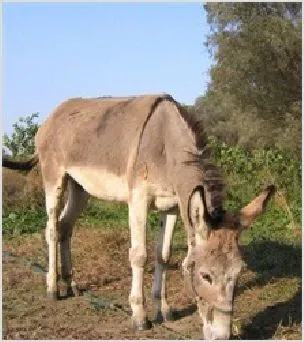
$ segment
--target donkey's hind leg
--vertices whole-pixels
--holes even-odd
[[[61,266],[61,276],[64,283],[66,293],[63,295],[72,296],[77,294],[77,290],[76,285],[72,278],[72,271],[71,248],[71,238],[72,234],[73,226],[76,220],[86,205],[88,200],[89,195],[79,184],[70,177],[68,179],[68,196],[67,201],[63,210],[60,216],[59,223],[59,238],[60,244]]]
[[[47,289],[47,297],[51,299],[58,299],[57,284],[57,264],[58,260],[57,255],[58,231],[58,222],[59,214],[61,210],[62,206],[62,199],[65,187],[66,179],[66,175],[63,173],[51,174],[50,178],[50,173],[42,172],[44,180],[45,192],[46,205],[47,217],[46,236],[46,240],[48,247],[49,263],[49,267],[48,272],[46,277]]]
[[[167,320],[172,320],[172,315],[170,307],[167,303],[166,294],[166,272],[169,261],[171,250],[172,239],[174,227],[176,220],[177,216],[172,214],[161,214],[160,219],[160,230],[158,243],[156,249],[156,261],[154,277],[153,285],[152,290],[152,296],[154,301],[156,305],[156,320],[160,322]]]

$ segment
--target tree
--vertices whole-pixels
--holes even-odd
[[[214,64],[210,70],[211,80],[206,94],[198,98],[194,106],[194,112],[203,119],[208,134],[214,135],[229,145],[238,145],[249,149],[277,147],[299,153],[301,149],[301,26],[302,3],[242,3],[208,3],[203,7],[207,10],[208,22],[211,26],[211,32],[205,43],[214,59]]]
[[[258,114],[263,117],[282,116],[297,102],[301,101],[301,22],[302,4],[285,2],[279,3],[209,3],[204,6],[208,14],[208,22],[213,29],[207,40],[207,45],[216,62],[211,71],[212,80],[210,89],[228,93],[233,95],[242,107],[253,106],[258,109]]]
[[[38,129],[38,124],[34,122],[38,117],[40,113],[34,113],[28,116],[19,118],[18,122],[13,125],[14,130],[10,138],[6,133],[3,138],[3,144],[10,152],[13,157],[21,158],[25,156],[33,154],[35,151],[34,138]]]

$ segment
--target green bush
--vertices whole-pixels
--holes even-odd
[[[34,113],[28,116],[19,118],[18,122],[13,125],[14,130],[10,138],[7,134],[4,134],[3,139],[3,144],[9,151],[14,158],[22,159],[23,158],[34,153],[35,149],[34,138],[37,132],[39,125],[34,121],[38,118],[39,114],[38,113]]]
[[[275,200],[270,203],[269,207],[265,214],[258,219],[251,230],[244,234],[244,241],[248,242],[260,239],[291,240],[295,237],[294,232],[295,225],[300,225],[301,219],[301,162],[294,154],[273,149],[264,149],[249,151],[239,147],[230,147],[211,136],[210,141],[210,145],[214,159],[222,171],[223,177],[226,184],[226,192],[227,196],[226,207],[228,211],[235,212],[240,209],[260,192],[264,188],[270,184],[276,185],[277,189]]]
[[[36,233],[40,231],[45,228],[46,222],[46,214],[44,210],[27,210],[25,211],[21,209],[19,210],[15,210],[11,211],[5,210],[2,214],[2,228],[3,234],[10,236],[14,236],[18,235]]]
[[[256,150],[250,152],[240,147],[230,147],[214,138],[210,138],[210,144],[213,156],[222,171],[226,187],[227,198],[225,204],[227,210],[231,212],[237,211],[256,196],[263,188],[270,184],[275,184],[277,188],[277,193],[275,200],[271,202],[265,214],[256,221],[252,229],[243,234],[243,242],[248,243],[253,240],[262,240],[266,239],[292,241],[295,237],[294,228],[300,226],[301,218],[301,162],[294,155],[278,150]],[[45,226],[46,217],[45,210],[38,206],[32,207],[29,200],[30,194],[23,196],[21,186],[13,201],[10,201],[11,191],[10,181],[16,178],[6,177],[5,185],[8,190],[4,192],[3,219],[3,234],[20,234],[36,232]],[[99,227],[103,229],[128,228],[128,210],[126,204],[116,204],[98,200],[91,198],[87,208],[80,217],[79,224],[94,227]],[[148,219],[148,232],[154,237],[158,231],[158,214],[150,213]],[[178,234],[179,244],[185,239],[179,237],[184,235],[180,233],[181,223],[179,219]]]

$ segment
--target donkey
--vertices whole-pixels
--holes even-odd
[[[73,279],[71,257],[71,238],[73,224],[87,203],[89,194],[105,200],[122,201],[128,203],[131,240],[129,259],[132,269],[132,282],[129,300],[132,310],[132,320],[135,327],[141,330],[151,327],[145,311],[143,291],[143,273],[147,256],[146,247],[146,226],[148,209],[160,211],[159,238],[156,250],[156,262],[152,293],[158,319],[163,321],[173,319],[166,297],[166,271],[169,260],[172,236],[178,209],[187,232],[188,252],[182,265],[185,278],[196,301],[203,324],[203,334],[205,339],[228,339],[230,335],[234,289],[242,264],[238,241],[242,229],[249,226],[255,217],[263,213],[266,203],[274,192],[274,186],[270,186],[237,214],[230,217],[223,209],[224,189],[219,170],[212,164],[206,136],[201,123],[168,94],[117,98],[71,99],[59,105],[38,130],[35,140],[36,154],[27,161],[20,163],[5,159],[2,165],[14,169],[30,169],[39,161],[44,185],[47,215],[46,240],[48,245],[49,265],[46,281],[48,298],[57,299],[57,244],[60,244],[61,275],[70,296],[76,291]],[[65,206],[62,199],[66,187],[68,194]]]

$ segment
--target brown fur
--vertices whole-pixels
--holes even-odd
[[[210,235],[208,241],[208,253],[210,249],[210,254],[213,255],[217,255],[229,253],[235,253],[238,251],[238,247],[237,242],[239,231],[236,229],[231,229],[229,225],[225,225],[225,227],[216,230],[211,230]],[[229,227],[229,229],[225,228],[226,227]]]
[[[188,200],[190,193],[194,187],[203,184],[205,188],[208,207],[211,213],[215,208],[221,207],[223,199],[222,182],[217,168],[210,162],[206,136],[202,128],[202,124],[192,115],[183,109],[171,96],[164,94],[122,98],[71,99],[60,105],[49,117],[39,129],[36,139],[36,145],[43,171],[44,178],[47,183],[54,177],[54,169],[62,167],[66,170],[71,166],[92,167],[106,170],[118,176],[127,175],[130,188],[137,177],[144,175],[151,183],[162,184],[164,188],[171,186]],[[189,141],[188,131],[192,133],[194,141]],[[197,154],[200,150],[205,150],[202,155]],[[184,184],[180,187],[181,179]],[[186,125],[182,126],[182,119]]]
[[[75,99],[69,100],[60,105],[39,129],[36,139],[36,144],[39,155],[47,155],[48,161],[51,157],[56,164],[62,165],[66,168],[72,165],[87,166],[99,168],[103,167],[117,175],[121,175],[127,171],[128,157],[131,153],[131,148],[137,145],[143,126],[153,107],[160,98],[156,96],[146,96],[148,97],[116,99],[112,98],[82,99]],[[127,115],[130,113],[134,115]]]
[[[70,99],[59,105],[43,124],[38,131],[36,138],[36,148],[43,171],[44,181],[52,183],[52,179],[56,179],[57,170],[61,167],[66,170],[70,166],[91,167],[104,169],[118,176],[127,174],[129,185],[133,183],[138,176],[156,183],[171,184],[172,175],[177,176],[176,184],[183,177],[186,184],[185,189],[180,189],[180,194],[188,199],[194,186],[204,185],[206,204],[209,212],[213,213],[222,206],[224,196],[223,185],[219,171],[210,161],[210,151],[207,138],[201,121],[183,107],[168,94],[118,98],[107,97],[86,99],[80,98]],[[3,158],[3,165],[12,169],[19,169],[30,170],[38,161],[37,154],[29,160],[22,163]],[[181,121],[178,126],[175,122],[183,120],[187,127],[181,127]],[[188,131],[192,133],[193,142],[189,141]],[[162,164],[166,169],[166,175],[161,173]],[[156,123],[154,118],[159,110],[160,114]],[[194,184],[187,184],[191,176]],[[143,145],[148,145],[151,151],[147,151]],[[170,103],[171,107],[165,107],[163,103]],[[138,151],[145,150],[142,157]],[[175,130],[171,129],[168,125],[174,126]]]

